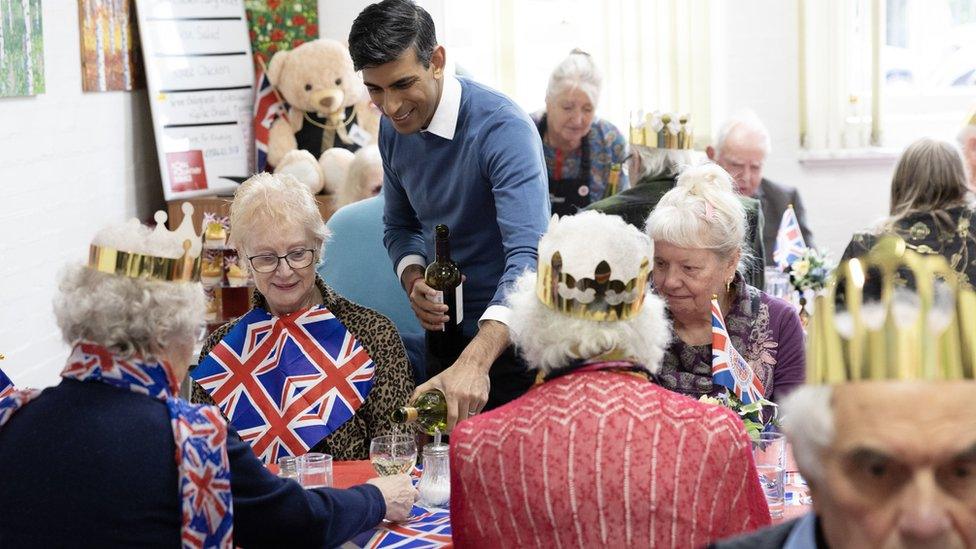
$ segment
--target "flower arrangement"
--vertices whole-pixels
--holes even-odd
[[[802,295],[806,290],[819,291],[825,287],[830,274],[834,267],[826,250],[808,247],[801,256],[783,270],[788,274],[790,283]]]
[[[727,391],[715,396],[703,395],[698,399],[702,402],[724,406],[736,412],[740,417],[751,440],[758,443],[761,433],[778,428],[777,413],[777,404],[764,399],[746,405],[734,394]],[[763,409],[769,406],[772,410],[772,417],[764,418]]]

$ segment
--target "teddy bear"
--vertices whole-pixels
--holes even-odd
[[[287,105],[287,112],[272,124],[269,135],[268,162],[279,173],[289,173],[308,186],[313,194],[323,191],[333,194],[340,186],[353,158],[353,152],[364,146],[377,143],[380,114],[370,101],[365,86],[355,70],[347,47],[332,39],[318,39],[302,44],[294,49],[275,53],[267,68],[268,78]]]
[[[339,174],[340,183],[336,190],[335,201],[336,208],[378,195],[382,189],[384,175],[381,156],[377,145],[369,145],[358,150],[355,154],[345,174]]]

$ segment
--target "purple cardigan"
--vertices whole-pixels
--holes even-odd
[[[765,389],[765,398],[777,402],[805,381],[806,372],[804,332],[795,307],[782,299],[773,297],[745,283],[741,275],[737,274],[733,287],[735,294],[731,309],[725,313],[724,318],[734,348],[743,356],[758,375]],[[663,387],[696,398],[705,394],[716,394],[720,389],[712,384],[711,369],[712,345],[689,346],[675,336],[667,351],[655,380]]]

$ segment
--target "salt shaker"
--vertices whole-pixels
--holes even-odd
[[[450,492],[449,445],[441,443],[431,443],[423,446],[423,472],[418,485],[419,497],[419,505],[427,507],[446,508],[449,504]]]

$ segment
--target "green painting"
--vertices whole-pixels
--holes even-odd
[[[255,59],[260,63],[268,63],[275,52],[293,49],[301,44],[318,38],[317,7],[317,0],[244,0],[249,24],[249,34]]]
[[[43,44],[41,8],[41,0],[0,0],[0,96],[25,96],[43,93],[45,88],[43,61]]]

